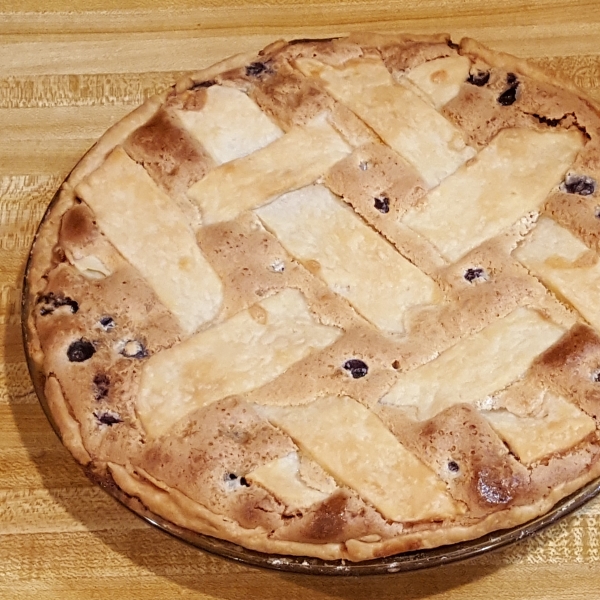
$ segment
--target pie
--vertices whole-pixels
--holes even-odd
[[[360,34],[337,39],[278,41],[257,54],[237,56],[188,77],[151,99],[109,130],[69,174],[40,227],[27,269],[26,347],[63,442],[95,481],[118,490],[172,524],[265,553],[360,561],[463,541],[527,522],[600,475],[600,261],[600,199],[600,112],[575,86],[518,59],[489,50],[468,38],[457,45],[446,36]]]

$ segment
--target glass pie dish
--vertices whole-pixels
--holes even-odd
[[[513,58],[491,52],[470,41],[365,35],[336,40],[284,42],[188,78],[149,101],[107,131],[66,180],[39,229],[24,283],[23,325],[29,366],[40,401],[59,435],[91,479],[145,519],[185,541],[230,559],[286,571],[331,574],[383,573],[417,569],[475,556],[525,537],[571,511],[598,491],[600,440],[595,416],[599,413],[600,329],[595,302],[581,291],[598,282],[594,203],[600,118],[581,97]],[[299,86],[300,104],[286,101],[290,87]],[[556,104],[574,118],[556,118]],[[426,121],[437,125],[425,131],[413,127]]]

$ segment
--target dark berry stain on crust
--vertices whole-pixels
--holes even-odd
[[[470,283],[474,281],[485,277],[485,273],[484,269],[477,267],[479,268],[468,268],[463,275],[464,279]]]
[[[504,106],[509,106],[515,103],[517,99],[517,90],[519,86],[519,81],[514,73],[507,73],[506,81],[509,86],[497,99],[498,103]]]
[[[96,351],[93,343],[83,338],[82,338],[71,343],[67,351],[67,355],[70,362],[83,362],[91,358]]]
[[[366,363],[361,360],[357,359],[350,359],[344,363],[343,368],[348,371],[349,371],[353,378],[356,379],[361,378],[367,375],[368,371],[368,367]]]
[[[71,298],[60,295],[55,295],[53,292],[40,297],[37,304],[44,304],[40,309],[40,315],[45,316],[53,313],[57,309],[64,306],[69,306],[72,314],[78,313],[79,308],[79,304]]]
[[[481,87],[485,85],[489,82],[490,76],[490,71],[478,71],[475,73],[471,73],[466,81],[469,83],[476,86]]]
[[[374,207],[379,211],[384,214],[389,213],[389,199],[385,195],[380,197],[374,197]]]
[[[244,476],[239,476],[232,472],[230,472],[225,474],[225,480],[228,481],[232,482],[238,480],[239,480],[239,485],[243,487],[250,487],[250,484]]]
[[[99,322],[102,328],[107,331],[114,328],[116,324],[113,318],[109,316],[105,316],[101,318],[100,318]]]
[[[591,195],[596,191],[596,181],[588,176],[571,174],[566,177],[562,187],[567,193],[580,195],[584,196]]]
[[[94,415],[100,424],[111,426],[123,422],[119,415],[109,412],[94,412]]]
[[[110,384],[110,380],[107,374],[103,373],[99,373],[94,376],[93,382],[94,388],[94,398],[97,400],[102,400],[108,396]]]
[[[512,105],[516,100],[516,94],[517,86],[508,89],[499,96],[497,100],[500,105],[507,106]]]
[[[533,112],[532,116],[540,123],[546,125],[550,127],[557,127],[564,120],[565,116],[558,118],[549,118],[539,114]]]
[[[287,43],[292,46],[295,45],[310,43],[310,44],[314,43],[323,42],[331,42],[342,38],[336,37],[331,37],[329,38],[303,38],[291,40]]]
[[[191,90],[205,88],[211,87],[217,83],[215,80],[210,80],[206,81],[200,82],[192,84]]]
[[[271,73],[272,71],[267,63],[261,62],[254,62],[246,66],[246,76],[257,77],[264,73]]]

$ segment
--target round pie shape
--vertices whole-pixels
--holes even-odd
[[[64,444],[93,479],[174,525],[265,553],[360,561],[469,540],[537,518],[600,475],[597,421],[600,405],[600,288],[598,196],[600,119],[596,106],[579,91],[519,59],[491,51],[470,39],[454,44],[448,37],[362,34],[337,39],[276,42],[257,54],[237,56],[183,79],[112,127],[80,161],[63,185],[40,227],[29,261],[24,322],[29,360]]]

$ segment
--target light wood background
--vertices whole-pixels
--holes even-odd
[[[236,52],[259,48],[280,37],[327,36],[359,29],[451,33],[456,40],[467,34],[497,49],[511,52],[562,72],[600,101],[600,0],[296,0],[205,0],[201,1],[149,0],[0,0],[0,598],[166,600],[174,597],[232,600],[251,598],[285,600],[334,598],[347,599],[561,599],[600,598],[600,501],[593,502],[568,519],[528,541],[472,561],[418,573],[350,579],[290,575],[244,567],[198,551],[146,525],[86,480],[51,430],[34,396],[24,360],[19,321],[20,290],[25,261],[34,231],[52,194],[80,156],[107,127],[186,71],[195,70]]]

